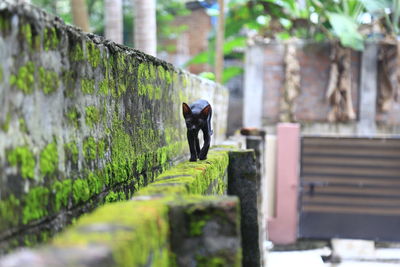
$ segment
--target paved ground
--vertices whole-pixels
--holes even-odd
[[[321,256],[329,256],[332,251],[328,248],[324,248],[320,249],[299,251],[269,252],[268,254],[267,267],[400,267],[400,248],[376,248],[373,256],[370,255],[359,259],[350,259],[344,260],[340,263],[324,263]]]

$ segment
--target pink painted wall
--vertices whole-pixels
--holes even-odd
[[[279,123],[277,127],[277,153],[276,157],[277,161],[276,176],[276,217],[270,219],[268,223],[268,234],[271,241],[276,244],[286,244],[295,243],[297,236],[297,226],[298,222],[297,217],[297,206],[299,179],[300,135],[300,128],[299,124],[291,123]]]

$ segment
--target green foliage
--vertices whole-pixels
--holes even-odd
[[[358,27],[356,23],[348,16],[343,14],[337,13],[328,13],[328,17],[333,29],[334,34],[340,39],[340,41],[343,46],[350,47],[356,50],[364,50],[364,40],[363,36],[359,33],[357,29]]]

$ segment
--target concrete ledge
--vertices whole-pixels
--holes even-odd
[[[35,250],[23,250],[8,256],[0,260],[0,266],[4,267],[19,266],[174,266],[191,266],[190,262],[196,264],[192,266],[236,266],[240,265],[241,257],[238,201],[235,197],[195,196],[187,196],[183,198],[140,200],[107,204],[91,214],[85,215],[72,227],[54,239],[48,246]],[[139,213],[141,216],[132,216]]]
[[[1,267],[21,266],[158,266],[241,266],[242,260],[240,225],[240,210],[237,197],[219,196],[204,196],[204,194],[224,194],[227,187],[227,171],[229,160],[229,151],[225,148],[218,148],[210,151],[207,161],[183,162],[158,176],[154,183],[140,190],[131,201],[107,204],[80,218],[75,225],[59,235],[47,246],[34,250],[21,250],[0,260]]]
[[[187,194],[213,194],[222,195],[226,193],[227,187],[227,171],[229,160],[228,151],[223,148],[215,148],[210,150],[207,159],[203,161],[191,162],[187,161],[183,162],[164,172],[157,177],[156,177],[154,182],[140,190],[134,195],[164,195]]]

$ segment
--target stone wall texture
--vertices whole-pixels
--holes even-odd
[[[35,243],[46,239],[76,217],[100,204],[129,198],[135,191],[152,181],[156,175],[176,161],[185,157],[188,152],[185,127],[181,112],[181,101],[190,102],[199,98],[207,99],[213,106],[214,143],[225,139],[228,94],[226,88],[198,78],[158,59],[91,34],[82,33],[79,29],[65,25],[63,21],[29,5],[16,5],[0,1],[0,252],[4,252],[10,247]]]
[[[0,266],[5,267],[31,266],[35,267],[54,266],[62,267],[73,266],[117,266],[135,267],[140,266],[242,266],[242,240],[240,227],[241,221],[240,216],[241,210],[238,197],[226,196],[228,167],[230,160],[238,156],[247,163],[248,169],[256,168],[253,151],[242,151],[226,147],[218,147],[211,150],[207,160],[196,162],[182,162],[158,175],[154,183],[144,187],[131,200],[105,204],[94,211],[79,218],[75,224],[59,234],[46,245],[33,249],[21,249],[0,259]],[[247,192],[252,196],[256,192]]]

